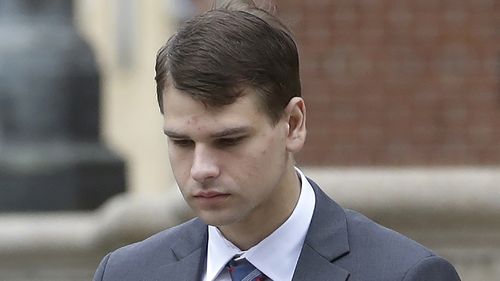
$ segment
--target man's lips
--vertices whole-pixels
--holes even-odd
[[[197,202],[199,208],[204,209],[210,209],[222,206],[226,200],[230,195],[229,193],[225,193],[213,191],[200,191],[202,192],[198,192],[193,195],[193,199]]]
[[[220,192],[212,191],[203,191],[201,192],[195,193],[193,197],[198,198],[203,198],[207,199],[214,198],[224,196],[226,196],[230,194]]]

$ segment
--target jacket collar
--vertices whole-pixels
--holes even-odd
[[[161,267],[153,280],[171,280],[174,276],[176,280],[201,280],[201,276],[203,272],[206,261],[206,256],[208,236],[207,225],[198,218],[195,218],[188,222],[183,232],[179,234],[180,238],[171,248],[172,252],[177,259],[177,261]]]
[[[308,179],[315,193],[316,201],[316,205],[308,232],[297,265],[293,279],[294,281],[305,280],[325,280],[344,281],[349,277],[350,273],[344,269],[336,265],[334,261],[347,254],[349,250],[346,216],[343,209],[326,195],[312,180]]]

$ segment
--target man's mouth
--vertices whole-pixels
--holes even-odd
[[[194,194],[193,198],[203,207],[208,207],[206,208],[214,207],[223,203],[230,195],[229,193],[225,193],[213,191],[202,191],[195,194]]]
[[[226,196],[230,194],[224,193],[213,191],[202,191],[197,193],[193,196],[196,198],[213,198],[222,196]]]

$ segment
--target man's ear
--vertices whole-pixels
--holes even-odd
[[[286,148],[288,152],[296,153],[300,151],[305,143],[306,135],[306,110],[305,103],[303,99],[299,97],[293,97],[285,108],[285,112],[284,116],[288,129],[286,140]]]

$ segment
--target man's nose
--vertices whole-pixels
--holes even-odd
[[[208,180],[216,178],[219,174],[220,171],[217,162],[214,152],[213,154],[208,147],[198,145],[195,148],[193,157],[193,161],[191,169],[191,177],[196,181],[202,183]]]

